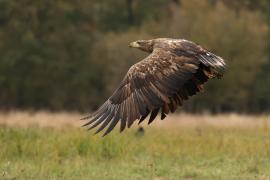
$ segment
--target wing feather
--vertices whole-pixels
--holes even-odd
[[[151,113],[148,123],[149,124],[151,124],[154,120],[158,114],[159,110],[159,108],[155,108],[157,109],[154,109]]]
[[[96,134],[103,130],[109,123],[114,116],[115,112],[115,107],[112,107],[110,110],[110,114],[105,118],[107,119],[104,119],[102,124],[99,128],[95,133]]]
[[[117,124],[119,122],[120,118],[120,114],[119,105],[116,106],[118,106],[114,117],[112,119],[110,124],[108,128],[103,135],[104,136],[111,132]]]
[[[110,110],[108,110],[103,114],[101,114],[98,116],[96,118],[97,121],[92,125],[88,128],[88,130],[92,129],[96,127],[101,123],[102,123],[104,119],[106,119],[110,112]]]
[[[126,105],[126,101],[125,99],[123,104],[121,104],[122,108],[122,111],[120,125],[120,132],[121,132],[125,129],[126,125],[126,121],[128,117],[127,110],[125,109],[127,109]]]

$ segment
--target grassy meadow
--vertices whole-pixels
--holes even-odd
[[[163,121],[158,120],[150,126],[143,124],[145,132],[141,134],[137,133],[138,126],[134,126],[121,134],[116,130],[104,138],[99,135],[92,136],[92,132],[79,127],[83,122],[78,120],[81,115],[74,113],[69,114],[59,113],[54,114],[43,112],[35,113],[17,112],[1,113],[0,118],[0,179],[102,179],[219,179],[270,179],[270,125],[270,117],[263,116],[223,115],[213,116],[207,115],[195,116],[184,114],[172,116]]]

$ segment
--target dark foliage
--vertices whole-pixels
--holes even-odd
[[[231,111],[255,113],[260,112],[268,112],[270,107],[270,60],[268,30],[270,25],[270,3],[266,0],[259,1],[245,0],[241,1],[229,0],[206,0],[202,1],[190,0],[151,0],[147,1],[137,0],[84,0],[78,1],[44,0],[2,0],[0,4],[0,93],[0,109],[5,110],[14,109],[22,109],[75,110],[84,111],[94,110],[111,94],[131,65],[143,58],[145,54],[127,48],[128,43],[137,39],[146,39],[160,37],[185,38],[199,43],[228,60],[229,69],[223,80],[210,83],[206,88],[206,92],[193,99],[185,105],[185,110],[195,112],[207,110],[212,112]]]

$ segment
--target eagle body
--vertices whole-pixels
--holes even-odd
[[[193,95],[203,90],[203,84],[213,78],[219,78],[223,75],[226,65],[223,59],[198,45],[190,41],[182,39],[159,38],[150,40],[140,40],[130,43],[129,47],[133,47],[149,53],[149,56],[130,67],[126,75],[120,85],[109,99],[95,112],[89,116],[85,117],[88,121],[84,126],[90,126],[89,129],[99,126],[96,132],[97,133],[108,127],[103,135],[108,134],[120,121],[120,133],[127,127],[130,127],[137,119],[140,124],[149,115],[149,124],[155,119],[160,112],[162,120],[171,112],[174,113],[178,106],[182,106],[183,102]]]

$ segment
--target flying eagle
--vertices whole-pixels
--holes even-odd
[[[138,119],[140,124],[150,114],[148,125],[152,122],[160,112],[162,121],[169,112],[175,112],[177,106],[181,106],[184,100],[186,100],[191,96],[203,90],[203,85],[209,79],[222,77],[226,66],[225,61],[220,57],[212,53],[198,45],[190,41],[182,39],[159,38],[150,40],[140,40],[130,43],[129,47],[134,47],[146,52],[150,53],[148,57],[133,65],[128,71],[120,85],[109,99],[94,113],[84,118],[90,120],[82,126],[90,126],[89,129],[99,126],[96,132],[96,134],[108,126],[103,136],[107,135],[117,124],[120,120],[120,133],[127,127],[130,127]]]

